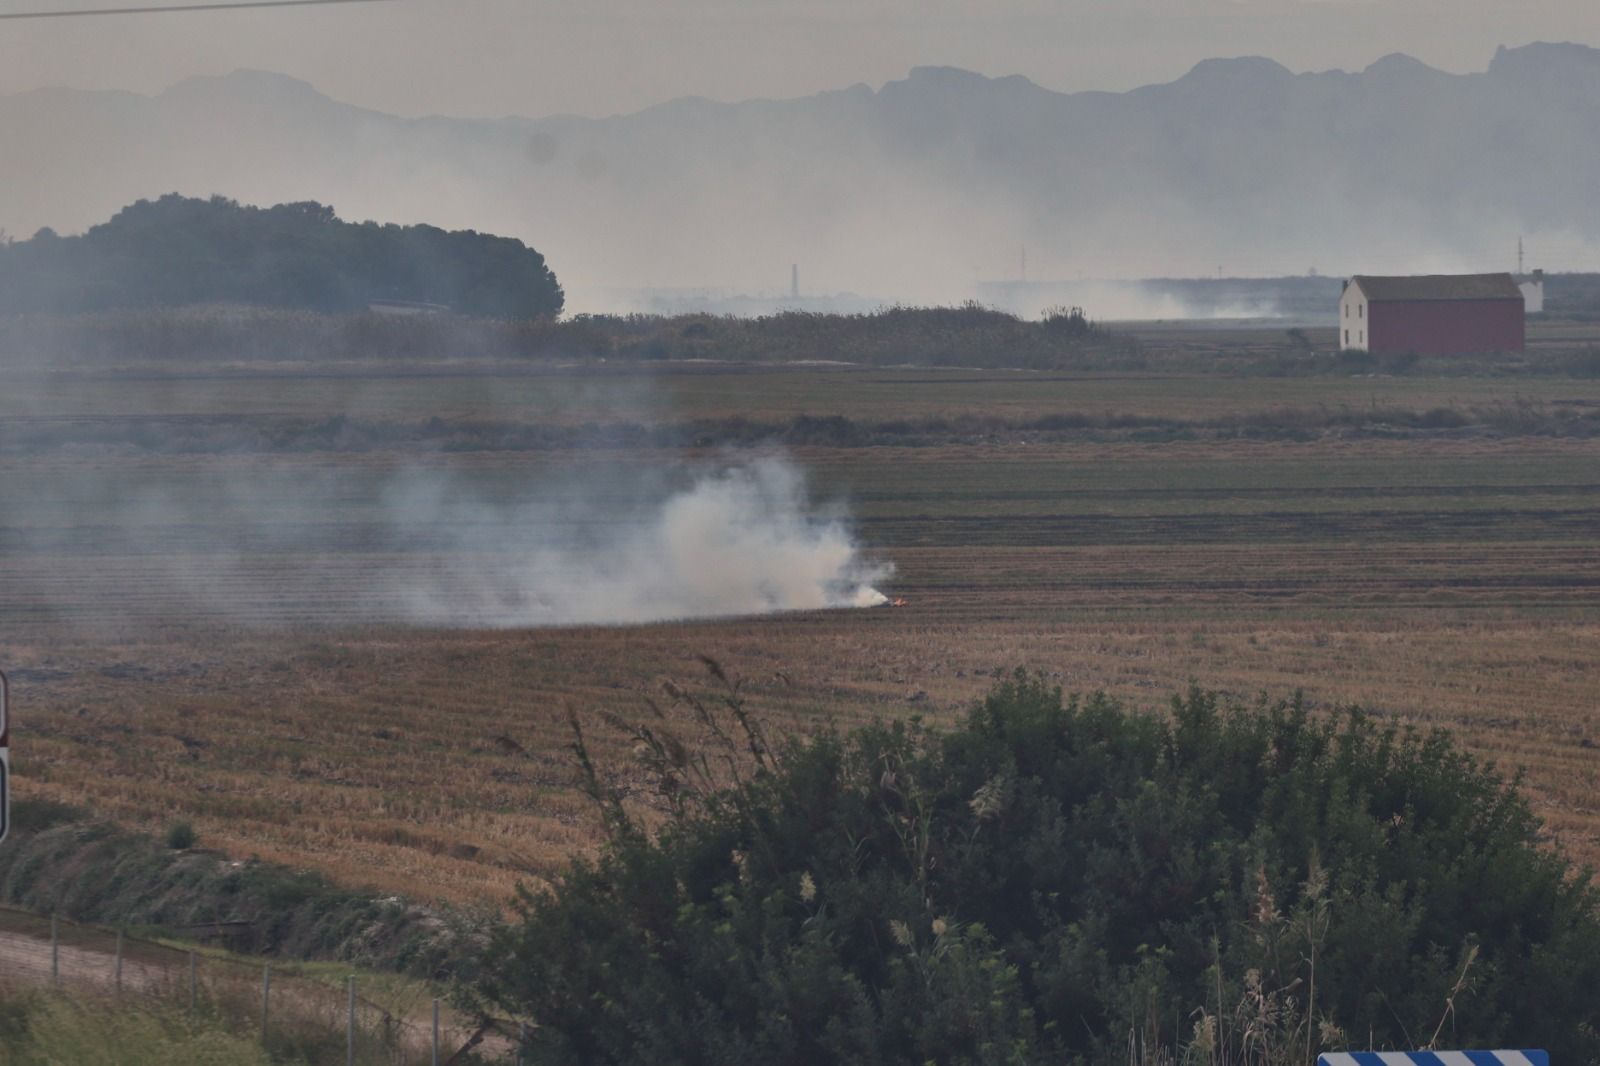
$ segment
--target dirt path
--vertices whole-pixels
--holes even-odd
[[[56,964],[53,969],[51,944],[48,940],[21,933],[0,931],[0,982],[29,986],[50,984],[56,974],[62,986],[114,992],[118,986],[115,951],[109,953],[64,943],[57,948]],[[169,967],[125,956],[122,963],[121,988],[126,991],[159,992],[176,987],[177,974]]]

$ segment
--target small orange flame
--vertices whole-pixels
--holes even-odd
[[[908,605],[908,601],[903,598],[896,598],[890,601],[890,607],[903,607]]]

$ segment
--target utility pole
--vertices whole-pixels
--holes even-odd
[[[796,263],[791,265],[791,299],[798,300],[800,296],[800,288],[799,281],[798,264]]]
[[[1517,249],[1517,272],[1519,277],[1524,274],[1524,249],[1523,238],[1519,235]]]

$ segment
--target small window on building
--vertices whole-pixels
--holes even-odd
[[[1347,329],[1343,331],[1344,344],[1348,346],[1349,342],[1349,334]]]
[[[1364,305],[1358,305],[1358,318],[1364,318]]]
[[[1344,311],[1344,317],[1347,318],[1349,317],[1349,313],[1350,305],[1346,304],[1343,309]]]
[[[1364,331],[1360,331],[1358,334],[1358,342],[1364,344]]]

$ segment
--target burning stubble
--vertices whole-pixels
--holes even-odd
[[[421,461],[379,471],[359,463],[303,461],[257,456],[199,464],[179,477],[124,471],[114,478],[71,462],[42,477],[36,491],[10,486],[30,503],[6,519],[10,548],[0,560],[0,625],[63,620],[80,629],[120,629],[157,623],[270,627],[362,623],[483,628],[619,624],[879,605],[886,600],[876,587],[893,572],[862,549],[843,506],[814,502],[800,468],[779,454],[706,465],[578,462],[566,468],[512,469]]]
[[[405,599],[407,617],[418,623],[499,627],[627,623],[881,605],[888,600],[875,586],[891,574],[889,564],[868,562],[842,515],[812,506],[801,471],[785,458],[769,457],[698,473],[688,486],[632,508],[632,514],[596,524],[593,515],[538,503],[508,510],[490,504],[457,533],[458,542],[431,580],[409,591]],[[549,525],[552,517],[577,523],[574,530],[555,541],[529,532]]]

